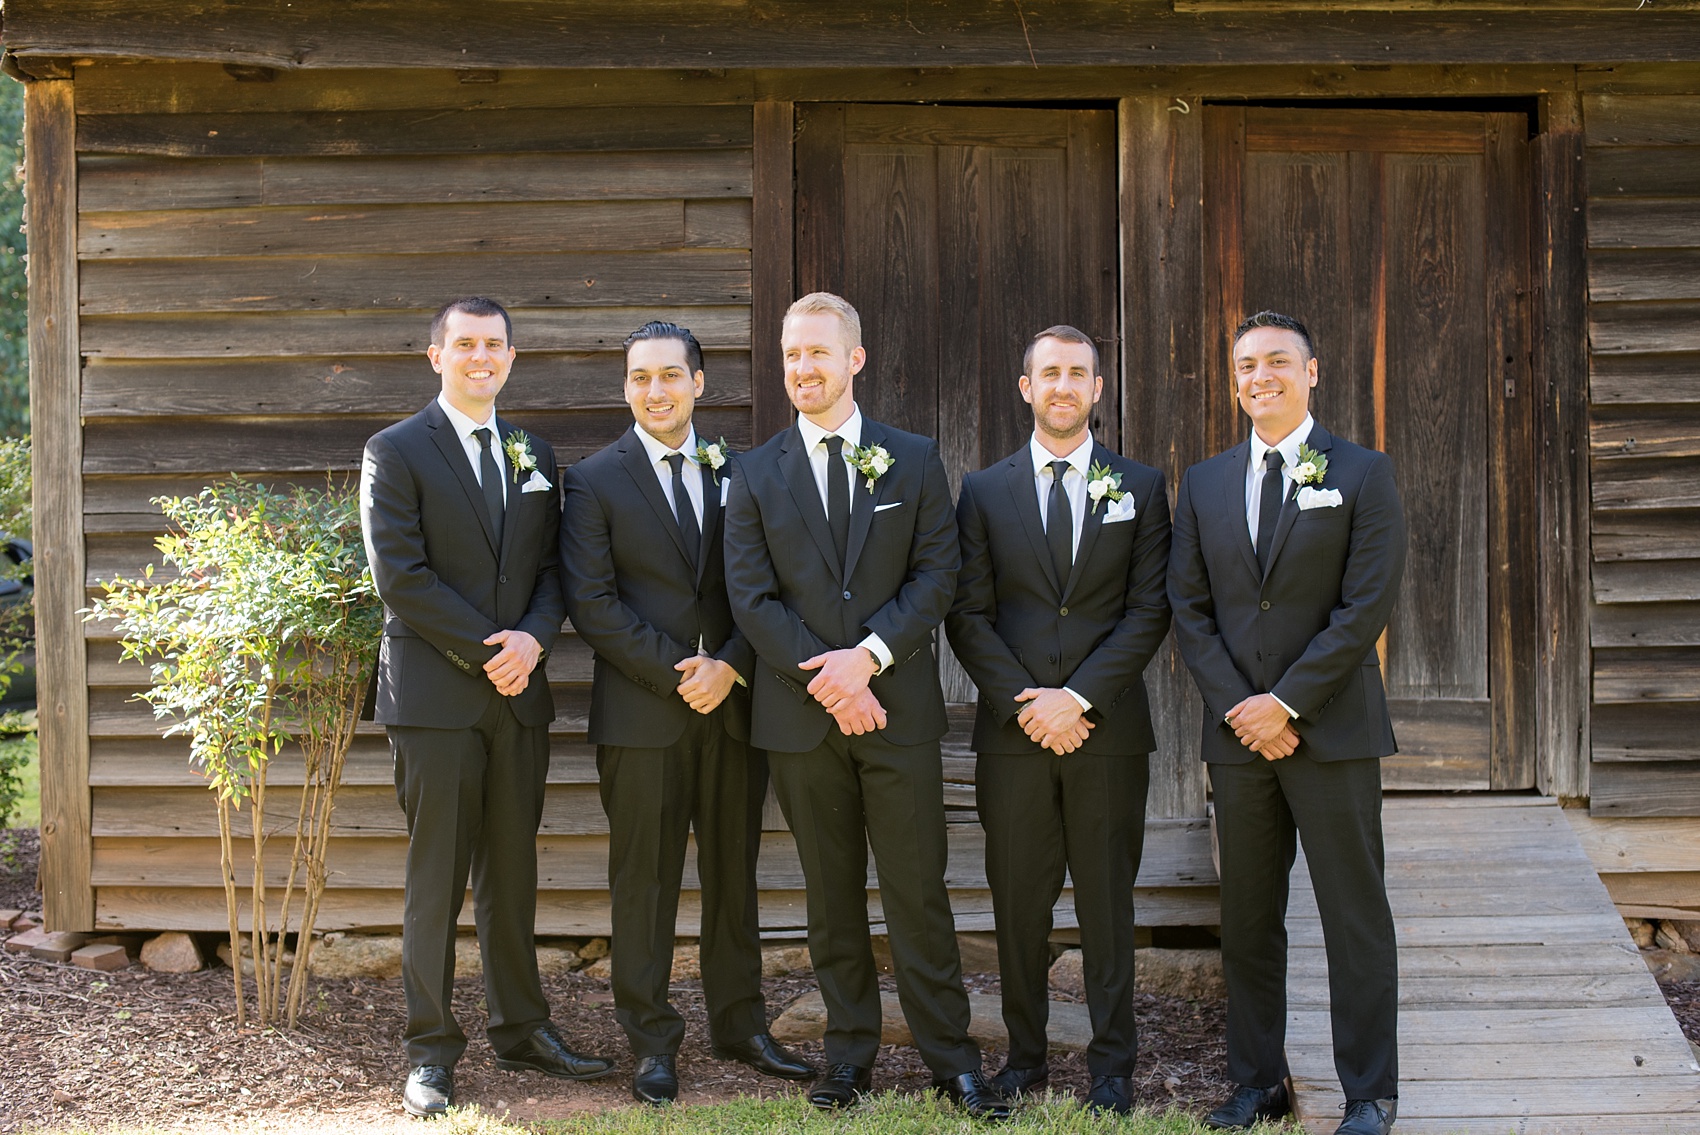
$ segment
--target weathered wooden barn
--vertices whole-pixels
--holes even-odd
[[[1101,342],[1107,386],[1099,437],[1171,475],[1240,436],[1226,363],[1227,331],[1242,313],[1271,305],[1305,316],[1319,337],[1321,421],[1396,458],[1414,539],[1406,588],[1383,652],[1403,753],[1387,763],[1389,789],[1546,793],[1588,803],[1574,817],[1624,911],[1700,907],[1700,6],[1668,0],[876,0],[841,6],[758,0],[221,2],[217,0],[8,0],[3,27],[6,72],[26,83],[45,908],[54,928],[222,928],[213,806],[184,757],[131,694],[145,678],[79,610],[97,580],[141,569],[162,522],[147,500],[235,471],[273,482],[355,470],[365,437],[431,398],[436,381],[422,359],[428,311],[451,293],[488,292],[515,309],[520,355],[505,412],[576,458],[624,429],[619,340],[656,315],[693,327],[709,349],[701,429],[744,447],[788,422],[776,341],[784,305],[805,289],[841,290],[863,311],[871,362],[859,392],[872,415],[940,437],[954,476],[1004,454],[1027,430],[1015,385],[1024,338],[1049,323],[1074,322]],[[604,825],[584,731],[590,655],[568,637],[548,665],[560,708],[541,856],[541,933],[606,932]],[[1191,684],[1171,654],[1152,666],[1163,719],[1138,911],[1147,925],[1217,922]],[[397,923],[404,847],[382,733],[361,734],[338,810],[326,928]],[[951,883],[964,928],[989,925],[968,755],[946,756],[957,836]],[[763,858],[764,922],[778,932],[802,926],[801,878],[777,821]]]

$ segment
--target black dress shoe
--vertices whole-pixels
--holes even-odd
[[[934,1080],[933,1087],[964,1108],[971,1118],[978,1120],[1001,1121],[1010,1118],[1011,1110],[1008,1102],[979,1069],[953,1077]]]
[[[1126,1076],[1106,1075],[1094,1077],[1086,1101],[1086,1107],[1116,1114],[1129,1114],[1133,1109],[1130,1078]]]
[[[830,1066],[808,1093],[808,1101],[819,1110],[835,1110],[852,1106],[871,1090],[871,1069],[846,1063],[838,1063]]]
[[[761,1033],[735,1044],[713,1046],[712,1053],[716,1059],[738,1061],[766,1075],[793,1081],[809,1080],[817,1076],[817,1070],[796,1054],[779,1045],[769,1033]]]
[[[453,1101],[454,1091],[452,1071],[449,1067],[436,1065],[422,1065],[411,1069],[404,1088],[403,1097],[404,1109],[412,1116],[423,1118],[435,1118],[444,1115]]]
[[[580,1081],[600,1078],[614,1072],[615,1062],[604,1057],[578,1054],[569,1049],[553,1023],[547,1021],[513,1049],[497,1056],[496,1065],[503,1070],[536,1070],[552,1076]]]
[[[660,1054],[641,1058],[637,1063],[633,1081],[632,1096],[640,1102],[652,1105],[665,1105],[676,1101],[679,1087],[674,1054]]]
[[[1396,1119],[1397,1099],[1375,1100],[1347,1100],[1343,1120],[1336,1130],[1336,1135],[1388,1135]]]
[[[1011,1101],[1043,1091],[1048,1085],[1049,1071],[1047,1063],[1030,1069],[1011,1068],[1007,1065],[992,1078],[992,1084],[1005,1099]]]
[[[1262,1088],[1239,1086],[1229,1100],[1208,1115],[1203,1124],[1208,1128],[1223,1130],[1237,1130],[1250,1128],[1262,1120],[1281,1118],[1289,1114],[1291,1107],[1287,1082],[1283,1081],[1272,1087]]]

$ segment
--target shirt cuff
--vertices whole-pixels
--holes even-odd
[[[881,674],[892,666],[894,659],[892,653],[880,637],[876,634],[871,633],[858,645],[874,653],[880,664],[876,674]]]
[[[1066,686],[1062,689],[1071,696],[1079,705],[1082,711],[1090,711],[1093,707],[1090,701],[1069,687]]]
[[[1300,714],[1277,696],[1271,693],[1270,695],[1289,715],[1293,719],[1298,719]]]

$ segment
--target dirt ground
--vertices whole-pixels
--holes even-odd
[[[113,973],[99,973],[0,952],[0,1133],[66,1126],[92,1132],[114,1123],[205,1129],[236,1123],[248,1129],[349,1131],[364,1134],[409,1130],[397,1094],[406,1071],[401,1039],[404,1017],[400,980],[314,980],[307,1016],[295,1031],[236,1029],[232,972],[221,965],[189,976],[153,974],[136,965]],[[456,1014],[473,1041],[456,1071],[459,1100],[517,1120],[556,1118],[591,1109],[633,1106],[628,1093],[633,1061],[617,1026],[606,982],[573,974],[544,978],[555,1021],[578,1048],[619,1058],[618,1073],[594,1084],[572,1084],[533,1073],[500,1072],[482,1035],[482,987],[476,979],[457,982]],[[1137,995],[1141,1053],[1136,1080],[1137,1099],[1160,1109],[1173,1104],[1202,1114],[1225,1094],[1223,1037],[1225,1004]],[[683,1102],[706,1103],[746,1095],[772,1096],[799,1089],[709,1056],[700,983],[681,983],[674,1000],[689,1022],[680,1062]],[[930,1077],[913,1048],[887,1046],[875,1070],[875,1089],[924,1090]],[[0,907],[40,909],[34,890],[34,840],[31,832],[16,874],[0,871]],[[1090,1083],[1081,1054],[1052,1059],[1052,1087],[1083,1095]],[[771,1017],[815,984],[807,974],[765,982]],[[997,992],[996,975],[971,975],[974,991]],[[818,1063],[822,1054],[817,1044],[799,1047]],[[1001,1066],[1001,1053],[987,1052],[988,1070]]]

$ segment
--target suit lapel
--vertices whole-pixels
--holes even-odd
[[[513,468],[509,467],[506,473],[507,481],[504,485],[505,516],[501,550],[498,560],[499,565],[506,563],[508,553],[516,538],[516,531],[521,513],[520,504],[522,500],[521,481]],[[498,416],[494,419],[497,431],[494,443],[500,446],[505,438],[518,431]]]
[[[876,502],[883,503],[885,482],[883,477],[876,480],[872,490],[865,488],[865,478],[851,469],[850,474],[851,508],[845,571],[843,578],[846,582],[851,578],[867,539]],[[882,444],[885,439],[884,427],[864,417],[861,446],[866,447]]]
[[[1103,518],[1108,509],[1107,498],[1095,509],[1089,497],[1083,515],[1083,527],[1067,585],[1063,590],[1062,601],[1066,603],[1081,576],[1084,565],[1091,554],[1101,529]],[[1109,467],[1111,454],[1094,442],[1091,463],[1100,464]]]
[[[720,478],[726,475],[724,469],[718,477],[708,467],[701,467],[703,496],[702,526],[703,546],[697,559],[696,578],[700,586],[711,552],[719,538],[719,527],[721,516],[721,491]]]
[[[1299,512],[1297,504],[1297,491],[1296,486],[1284,501],[1271,545],[1267,569],[1272,569],[1280,554]],[[1331,448],[1333,438],[1319,425],[1313,425],[1311,433],[1305,444],[1317,451],[1327,453]],[[1268,574],[1266,569],[1264,579]]]
[[[1038,511],[1036,483],[1029,449],[1025,447],[1009,459],[1006,480],[1006,484],[1012,498],[1014,510],[1028,539],[1031,549],[1045,576],[1060,597],[1063,591],[1062,582],[1058,578],[1043,532],[1041,519]]]
[[[500,555],[491,518],[462,442],[455,434],[440,406],[434,400],[426,408],[426,422],[432,429],[432,439],[464,490],[472,511],[479,523],[493,553]]]
[[[647,451],[632,426],[617,444],[621,464],[638,490],[655,514],[661,527],[667,534],[676,549],[688,564],[690,560],[676,517],[669,508],[655,471],[650,467]]]
[[[1249,448],[1249,441],[1240,443],[1229,450],[1224,466],[1223,480],[1221,486],[1223,515],[1232,518],[1228,525],[1247,568],[1254,580],[1261,580],[1262,574],[1258,566],[1254,547],[1251,541],[1245,495],[1245,485]]]
[[[820,493],[800,433],[793,423],[783,444],[779,462],[780,470],[806,528],[826,562],[832,569],[834,577],[842,585],[844,578],[843,565],[835,563],[836,554]]]

